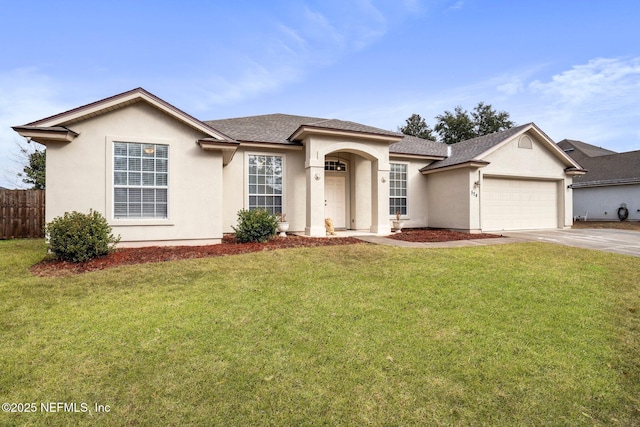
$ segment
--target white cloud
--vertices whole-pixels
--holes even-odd
[[[577,65],[568,70],[553,76],[549,82],[533,81],[529,86],[533,93],[540,93],[558,103],[562,103],[570,105],[582,105],[586,103],[600,103],[604,100],[609,102],[613,99],[620,101],[630,100],[630,95],[640,93],[640,58],[633,58],[628,60],[612,58],[597,58],[590,61],[586,64]]]
[[[588,143],[604,146],[617,151],[640,150],[640,137],[638,139],[640,110],[640,58],[635,58],[596,58],[555,75],[546,81],[536,80],[528,85],[527,92],[538,104],[537,116],[541,122],[546,122],[558,139],[566,138],[580,139]]]

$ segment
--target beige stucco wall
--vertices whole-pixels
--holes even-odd
[[[73,210],[87,212],[91,209],[98,211],[105,216],[116,234],[120,234],[122,246],[141,245],[152,241],[156,244],[194,244],[219,242],[222,235],[222,158],[220,153],[203,151],[196,143],[196,139],[206,136],[144,102],[135,104],[68,126],[80,135],[73,142],[49,144],[47,148],[47,221]],[[169,145],[169,219],[113,219],[113,161],[112,152],[114,140],[126,142],[145,142]]]
[[[429,214],[428,210],[429,206],[428,193],[428,181],[427,177],[421,174],[420,169],[428,165],[429,161],[413,161],[405,162],[401,160],[390,160],[395,163],[408,163],[408,174],[407,178],[408,182],[408,213],[407,218],[402,218],[405,227],[411,227],[416,228],[429,226]]]
[[[428,223],[429,227],[438,228],[448,228],[468,231],[472,230],[470,219],[470,198],[473,197],[470,193],[471,174],[468,168],[461,168],[430,174],[426,176],[427,180],[427,201]]]
[[[532,134],[527,134],[533,140],[532,149],[518,148],[518,138],[513,139],[482,159],[491,163],[487,166],[480,169],[478,178],[481,180],[484,176],[507,176],[519,178],[537,179],[554,181],[558,184],[559,192],[559,211],[561,216],[559,223],[561,227],[571,227],[573,220],[572,194],[569,188],[573,181],[571,176],[566,175],[564,170],[567,166]]]
[[[351,210],[350,215],[351,228],[358,230],[363,230],[368,231],[371,224],[371,162],[363,157],[355,155],[351,155],[351,168],[350,172],[351,182]]]
[[[223,215],[223,231],[228,234],[233,232],[232,226],[237,226],[237,213],[242,209],[248,209],[248,184],[247,179],[248,155],[273,155],[282,156],[284,160],[283,167],[283,211],[287,216],[287,220],[290,224],[289,232],[297,232],[304,231],[305,225],[305,200],[306,194],[305,185],[304,152],[301,150],[283,149],[263,147],[240,147],[236,152],[231,162],[223,170],[224,187],[223,192],[224,201],[222,205]]]

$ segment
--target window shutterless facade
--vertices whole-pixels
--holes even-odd
[[[398,212],[402,215],[407,215],[407,164],[390,163],[390,189],[389,212],[390,215],[394,215]]]
[[[114,218],[118,219],[129,218],[168,218],[168,153],[169,149],[168,145],[125,142],[114,142],[114,173],[113,177],[114,187]]]
[[[262,208],[272,214],[281,213],[283,208],[283,156],[259,155],[248,155],[248,195],[249,201],[248,206],[250,210]]]

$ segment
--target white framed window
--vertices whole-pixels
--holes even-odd
[[[390,189],[389,210],[389,215],[395,215],[399,212],[402,215],[407,215],[407,164],[395,163],[390,163],[390,174],[389,185]]]
[[[141,218],[150,218],[163,219],[168,217],[168,173],[169,151],[168,145],[158,144],[114,141],[113,146],[113,206],[114,218],[118,219]]]
[[[249,210],[262,208],[273,214],[282,213],[283,209],[283,171],[284,161],[283,156],[275,155],[266,155],[250,154],[248,157],[248,206]]]

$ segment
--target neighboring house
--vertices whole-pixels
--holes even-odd
[[[589,220],[608,220],[619,221],[618,211],[622,205],[626,206],[629,220],[640,220],[640,151],[635,151],[620,153],[598,147],[579,141],[564,139],[557,144],[562,149],[588,171],[585,175],[576,177],[572,186],[573,192],[574,217]]]
[[[571,189],[573,177],[584,171],[534,124],[525,124],[506,131],[449,146],[348,121],[279,114],[210,121],[200,121],[140,88],[12,129],[21,134],[47,146],[47,222],[67,211],[101,211],[125,245],[218,243],[236,222],[239,209],[266,208],[272,213],[285,212],[292,230],[311,236],[325,236],[324,218],[331,217],[338,229],[362,230],[384,235],[391,232],[391,221],[398,211],[406,227],[443,227],[471,232],[568,227],[572,224]]]

